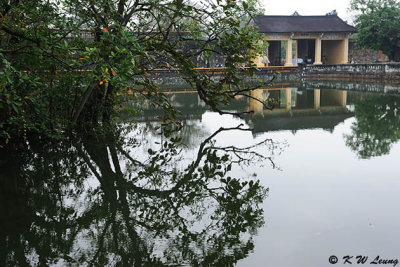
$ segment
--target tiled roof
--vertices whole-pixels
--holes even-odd
[[[349,25],[341,19],[336,15],[326,15],[324,16],[258,16],[254,18],[255,25],[259,26],[259,32],[262,33],[320,33],[337,32],[354,33],[357,31],[354,27]]]

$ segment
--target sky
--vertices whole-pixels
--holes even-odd
[[[265,15],[290,15],[297,11],[301,15],[324,15],[334,10],[338,11],[338,16],[347,21],[351,23],[351,14],[348,10],[350,4],[350,0],[260,0],[265,10]]]

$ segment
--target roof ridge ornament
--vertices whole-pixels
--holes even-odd
[[[338,14],[335,8],[334,10],[333,10],[330,12],[325,15],[327,16],[337,16]]]
[[[294,16],[301,16],[297,11],[293,11],[295,12],[291,15]]]

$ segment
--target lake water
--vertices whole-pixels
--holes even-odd
[[[377,258],[391,261],[386,266],[394,266],[400,258],[400,214],[397,206],[400,201],[400,113],[400,95],[396,90],[367,92],[275,86],[276,88],[254,90],[252,97],[263,100],[273,99],[274,110],[265,109],[261,103],[242,97],[227,106],[230,111],[254,111],[253,115],[240,118],[210,112],[194,93],[181,91],[168,94],[169,99],[182,113],[178,115],[184,126],[180,133],[169,138],[158,133],[168,126],[159,126],[158,111],[143,104],[133,124],[128,123],[133,118],[128,114],[121,114],[124,121],[117,135],[107,136],[96,134],[77,140],[67,140],[52,144],[31,144],[28,151],[1,159],[0,186],[1,215],[0,232],[1,266],[46,264],[56,266],[114,265],[145,266],[332,266],[329,261],[338,258],[337,266],[342,266],[347,255],[353,264],[357,263],[357,256],[366,256],[368,264]],[[221,127],[228,129],[215,134]]]

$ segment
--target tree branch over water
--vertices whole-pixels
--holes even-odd
[[[140,135],[127,135],[123,126],[119,131],[106,134],[102,131],[94,132],[77,142],[64,140],[55,144],[42,144],[27,151],[24,159],[16,161],[20,165],[22,181],[33,181],[25,196],[31,212],[24,215],[31,230],[27,232],[17,227],[15,230],[22,240],[29,238],[27,245],[32,254],[14,254],[9,260],[18,263],[35,258],[27,255],[39,255],[44,263],[63,261],[78,264],[110,265],[119,264],[127,265],[144,264],[157,265],[180,264],[217,265],[223,263],[233,264],[247,255],[254,246],[251,236],[263,223],[262,210],[259,206],[266,196],[267,190],[253,177],[236,178],[231,176],[232,163],[229,154],[245,154],[245,161],[251,162],[250,152],[242,149],[235,150],[233,146],[219,147],[215,141],[219,135],[234,131],[251,131],[242,125],[234,127],[221,128],[207,136],[195,151],[193,160],[184,157],[186,146],[182,150],[179,136],[171,136],[161,142],[159,150],[146,150],[146,143],[134,140]],[[18,248],[14,242],[6,242],[0,237],[0,241],[10,252]],[[53,254],[46,253],[42,246],[52,247]],[[154,247],[156,241],[162,240],[166,246]],[[255,160],[262,155],[257,152],[253,154]],[[246,149],[257,148],[256,144]],[[0,171],[0,181],[4,177]]]
[[[158,68],[177,70],[190,85],[197,90],[200,97],[211,109],[221,114],[244,115],[247,111],[230,112],[222,108],[237,96],[244,96],[252,89],[241,86],[241,80],[257,71],[253,59],[262,51],[261,36],[250,22],[260,9],[255,1],[222,2],[207,0],[200,3],[186,0],[140,1],[111,1],[107,0],[89,1],[6,1],[1,19],[0,32],[4,38],[0,39],[0,63],[1,67],[0,96],[0,108],[3,112],[1,140],[8,143],[15,138],[15,144],[24,139],[19,133],[25,130],[28,134],[34,132],[53,137],[59,132],[92,128],[111,121],[117,106],[131,100],[142,101],[134,95],[126,97],[127,88],[145,91],[142,96],[152,101],[155,106],[162,107],[167,122],[174,120],[176,113],[164,96],[163,92],[148,75],[151,70]],[[218,54],[223,59],[224,69],[219,80],[215,80],[207,74],[196,70],[197,64],[202,64]]]

